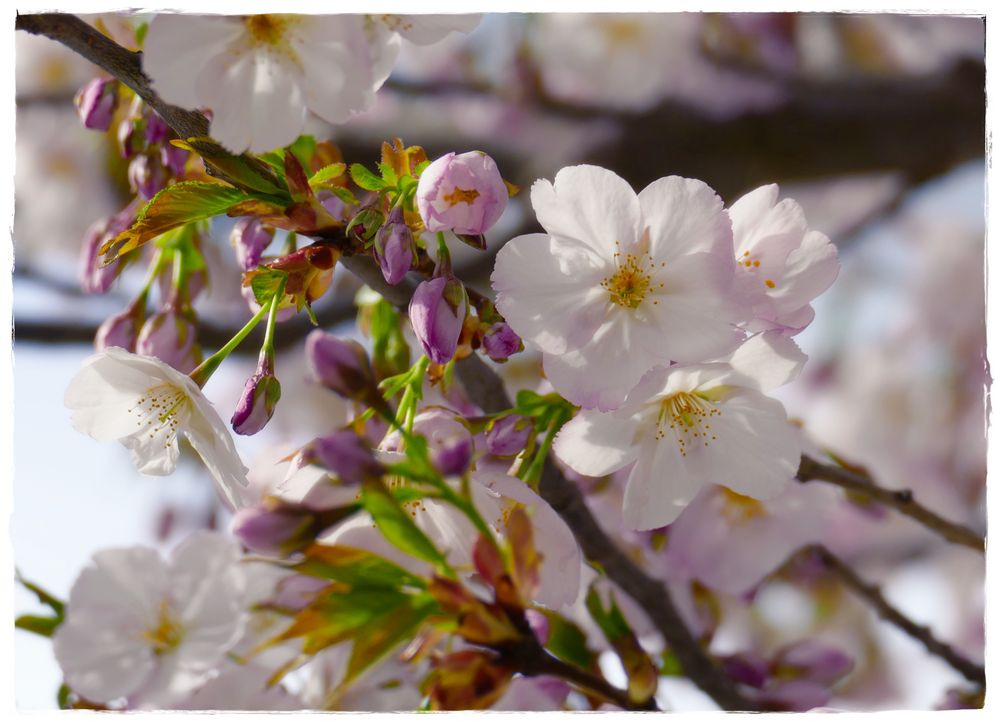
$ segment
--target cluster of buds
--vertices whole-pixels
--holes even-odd
[[[148,201],[173,180],[183,178],[189,154],[187,150],[172,145],[170,140],[175,137],[165,122],[142,102],[140,98],[136,97],[119,123],[117,132],[118,148],[122,158],[129,161],[128,178],[131,189],[140,198]]]
[[[831,695],[830,688],[853,669],[853,660],[840,649],[816,640],[804,640],[779,649],[770,660],[749,652],[729,655],[720,660],[723,671],[735,681],[749,688],[762,709],[773,711],[805,711],[827,704]]]
[[[138,210],[138,203],[134,201],[121,211],[113,215],[95,222],[88,230],[82,245],[79,266],[79,277],[81,288],[87,294],[105,294],[118,277],[128,261],[124,258],[117,259],[109,264],[104,264],[99,250],[107,242],[129,228],[135,221]]]

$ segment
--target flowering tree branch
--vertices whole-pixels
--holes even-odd
[[[860,494],[886,506],[890,507],[915,520],[950,542],[965,546],[984,553],[984,539],[978,534],[966,527],[944,519],[916,501],[909,489],[891,490],[877,485],[869,479],[839,466],[821,463],[807,456],[803,455],[797,477],[799,482],[822,481],[836,485],[847,491]]]
[[[917,624],[888,602],[877,585],[866,582],[845,562],[821,545],[815,545],[806,548],[803,553],[812,555],[831,573],[835,575],[876,611],[878,615],[924,645],[928,652],[942,659],[970,681],[981,686],[985,686],[986,680],[984,667],[973,662],[949,645],[936,638],[929,627]]]

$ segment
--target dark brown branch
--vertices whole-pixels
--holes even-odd
[[[980,552],[984,552],[984,539],[978,534],[966,527],[944,519],[928,509],[915,500],[911,491],[907,489],[892,490],[878,486],[872,480],[836,465],[821,463],[803,454],[796,479],[801,482],[822,481],[836,485],[847,491],[863,495],[885,506],[890,507],[913,519],[952,543],[962,545]]]
[[[942,659],[970,681],[981,686],[985,686],[986,680],[984,667],[971,661],[952,647],[936,638],[929,627],[916,624],[887,601],[878,586],[865,581],[849,566],[826,548],[819,545],[808,547],[805,551],[814,555],[822,564],[875,610],[878,615],[924,645],[928,652]]]
[[[502,660],[526,676],[550,676],[562,679],[573,684],[583,692],[601,697],[624,710],[647,711],[660,711],[654,697],[644,703],[636,703],[630,700],[627,692],[611,685],[602,677],[558,659],[550,654],[536,642],[533,640],[500,650]]]

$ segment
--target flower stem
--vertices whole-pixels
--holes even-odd
[[[240,331],[216,353],[206,359],[188,375],[201,387],[204,386],[218,367],[269,313],[271,307],[269,303],[261,307]]]

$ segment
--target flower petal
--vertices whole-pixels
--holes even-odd
[[[640,450],[638,458],[628,478],[623,501],[623,521],[629,528],[642,531],[663,527],[673,522],[703,486],[703,481],[689,470],[672,439],[668,437],[658,441],[653,440],[646,442]]]
[[[598,477],[607,475],[624,467],[635,460],[638,450],[635,440],[637,422],[635,418],[623,418],[621,414],[603,413],[591,410],[584,410],[562,427],[553,444],[553,449],[557,457],[564,463],[578,473],[588,476]]]
[[[638,197],[644,226],[649,230],[650,252],[657,261],[671,261],[692,253],[711,253],[733,260],[732,233],[730,221],[723,209],[723,202],[709,186],[700,180],[669,176],[655,181],[642,190]]]

